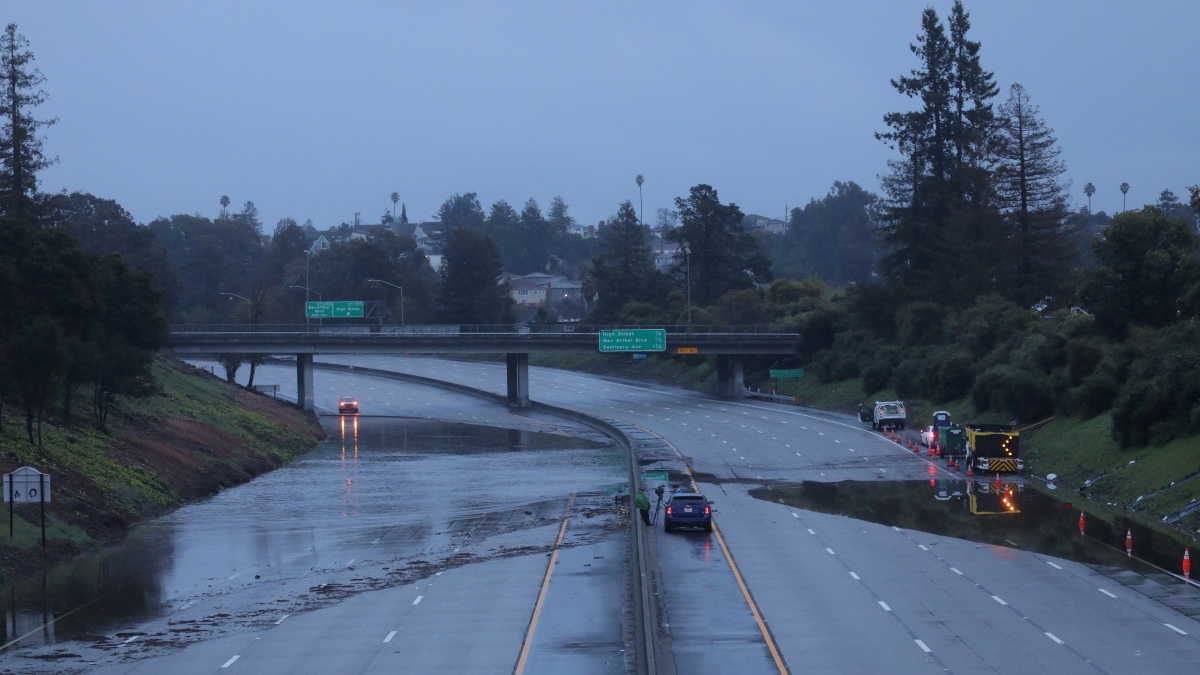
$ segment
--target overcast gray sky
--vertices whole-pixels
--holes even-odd
[[[256,203],[268,232],[285,215],[328,228],[361,213],[365,222],[377,222],[398,191],[412,220],[429,219],[451,193],[476,191],[485,208],[501,197],[518,207],[531,196],[546,209],[552,196],[562,195],[579,221],[593,223],[616,212],[619,201],[638,198],[634,176],[643,173],[646,219],[697,183],[708,183],[745,211],[774,216],[824,194],[835,180],[853,180],[874,191],[891,153],[873,137],[887,112],[911,107],[888,83],[917,65],[907,46],[916,39],[921,9],[931,4],[944,18],[952,0],[729,2],[532,2],[105,1],[7,0],[2,16],[30,40],[50,98],[41,113],[61,120],[47,132],[47,150],[61,162],[41,175],[43,191],[85,191],[120,202],[140,223],[179,212],[216,216],[219,196]],[[982,42],[982,65],[994,72],[1004,98],[1011,82],[1023,84],[1060,141],[1076,206],[1085,202],[1083,183],[1095,183],[1094,210],[1120,210],[1120,182],[1130,182],[1129,206],[1153,202],[1164,187],[1184,198],[1187,185],[1200,183],[1198,84],[1200,2],[1193,0],[968,0],[974,38]]]

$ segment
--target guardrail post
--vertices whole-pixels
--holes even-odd
[[[314,407],[313,384],[313,355],[309,353],[302,353],[296,355],[297,373],[297,403],[304,411],[312,411]]]
[[[507,373],[507,396],[508,404],[520,408],[530,408],[528,373],[528,367],[529,357],[528,353],[507,353],[506,357]]]

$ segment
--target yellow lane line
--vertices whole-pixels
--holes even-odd
[[[774,661],[781,675],[788,675],[789,671],[772,636],[769,631],[730,551],[721,535],[714,517],[713,522],[713,531],[747,603],[768,647]],[[693,470],[677,447],[664,437],[639,425],[629,422],[625,422],[659,438],[673,450],[684,464],[689,474],[689,480],[694,490],[699,493],[698,485],[693,476]]]
[[[519,658],[514,671],[515,675],[521,675],[524,670],[544,601],[547,594],[553,571],[569,519],[570,512],[577,492],[573,491],[568,502],[567,511],[560,528],[548,566],[523,643]]]

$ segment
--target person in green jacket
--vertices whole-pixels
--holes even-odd
[[[651,526],[651,523],[649,513],[649,503],[647,495],[645,493],[645,487],[639,489],[639,491],[635,498],[635,506],[640,512],[643,523],[647,526]]]

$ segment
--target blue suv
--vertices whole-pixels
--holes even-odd
[[[664,530],[668,532],[680,527],[688,527],[701,528],[710,532],[712,528],[712,520],[710,503],[701,493],[687,492],[674,492],[667,504],[663,520]]]

